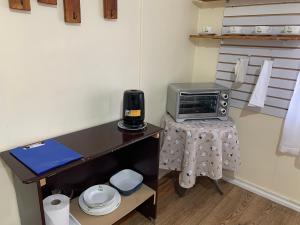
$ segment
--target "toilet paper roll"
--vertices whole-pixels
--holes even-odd
[[[43,200],[43,206],[44,208],[46,225],[69,225],[69,216],[70,200],[67,196],[59,194],[55,194],[48,197]]]

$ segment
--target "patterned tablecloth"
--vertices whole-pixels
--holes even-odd
[[[186,121],[182,123],[177,123],[168,115],[166,115],[163,122],[165,130],[160,157],[160,168],[164,169],[181,171],[179,178],[179,184],[184,188],[189,188],[193,187],[197,176],[207,176],[215,180],[221,179],[223,169],[234,171],[236,171],[240,164],[240,157],[239,142],[236,127],[231,119],[227,121],[215,120],[200,120]]]

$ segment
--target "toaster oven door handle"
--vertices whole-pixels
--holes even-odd
[[[209,92],[200,92],[196,93],[190,92],[180,92],[180,96],[183,95],[191,95],[189,96],[197,95],[201,96],[215,94],[219,94],[219,91],[213,91]]]

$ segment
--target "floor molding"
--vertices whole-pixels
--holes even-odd
[[[239,187],[254,193],[260,196],[270,200],[274,202],[294,210],[298,212],[300,212],[300,203],[289,199],[283,196],[267,190],[252,183],[236,178],[223,177],[223,181],[224,180]]]

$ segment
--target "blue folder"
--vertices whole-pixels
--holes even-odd
[[[82,158],[82,155],[72,150],[58,142],[54,140],[49,140],[45,141],[40,144],[35,144],[28,146],[15,148],[9,152],[26,166],[34,172],[39,175],[48,171],[55,168],[62,166],[78,159]]]

